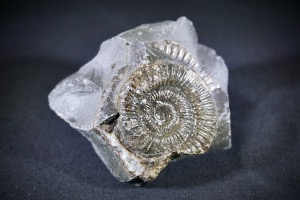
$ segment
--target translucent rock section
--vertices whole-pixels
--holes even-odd
[[[230,116],[227,88],[228,78],[228,70],[222,58],[216,54],[214,50],[198,43],[197,35],[191,21],[183,16],[176,21],[168,21],[152,24],[145,24],[103,42],[97,55],[77,72],[60,82],[49,95],[49,102],[51,109],[89,140],[98,155],[116,178],[124,182],[144,183],[155,179],[170,161],[184,155],[201,154],[213,149],[225,150],[231,147]]]

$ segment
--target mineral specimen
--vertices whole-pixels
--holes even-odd
[[[183,155],[201,154],[213,149],[227,149],[231,147],[230,130],[230,115],[227,90],[228,71],[221,57],[216,55],[215,51],[203,45],[198,44],[196,33],[192,24],[187,18],[182,17],[175,21],[168,21],[152,24],[146,24],[120,34],[104,42],[95,58],[82,67],[79,71],[60,82],[50,94],[49,99],[50,106],[57,114],[85,136],[92,144],[96,152],[114,176],[121,181],[132,182],[148,182],[156,178],[169,162]]]

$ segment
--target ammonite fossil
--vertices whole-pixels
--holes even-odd
[[[216,108],[208,89],[205,83],[200,76],[186,66],[172,63],[165,62],[163,63],[155,63],[142,66],[135,70],[124,85],[119,96],[118,102],[120,115],[118,126],[120,134],[118,135],[121,142],[131,151],[139,155],[150,157],[180,151],[180,153],[200,153],[207,150],[216,134]]]
[[[168,21],[160,23],[143,25],[119,35],[103,43],[97,56],[77,72],[60,83],[49,95],[50,107],[60,116],[81,132],[92,144],[96,152],[115,177],[122,181],[141,183],[150,181],[156,178],[161,170],[165,168],[170,161],[184,155],[202,154],[211,149],[227,149],[231,147],[230,132],[230,115],[228,103],[227,86],[228,72],[223,60],[210,48],[197,44],[197,37],[191,22],[184,17],[174,21]]]

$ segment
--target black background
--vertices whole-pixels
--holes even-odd
[[[300,56],[299,6],[291,1],[287,3],[272,1],[243,2],[231,1],[149,1],[126,2],[74,1],[70,3],[64,1],[16,2],[10,1],[1,5],[0,36],[0,193],[1,199],[184,199],[300,199],[300,77]],[[95,56],[102,41],[141,24],[169,20],[175,20],[181,16],[186,16],[193,22],[198,34],[199,42],[215,49],[225,59],[230,71],[229,89],[232,125],[232,149],[224,152],[214,152],[181,160],[168,166],[155,181],[141,188],[128,184],[118,182],[110,173],[95,153],[88,141],[52,112],[48,106],[47,95],[60,80],[72,73]]]

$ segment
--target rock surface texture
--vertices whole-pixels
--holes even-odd
[[[230,128],[230,115],[227,88],[228,78],[228,71],[222,58],[216,54],[214,50],[198,43],[197,35],[191,21],[182,16],[176,21],[168,21],[152,24],[146,24],[120,34],[102,43],[99,53],[76,73],[61,81],[49,95],[49,103],[51,108],[63,119],[85,136],[92,144],[96,152],[114,176],[121,181],[140,183],[148,182],[156,178],[170,161],[184,155],[202,154],[212,149],[227,149],[231,147]]]

